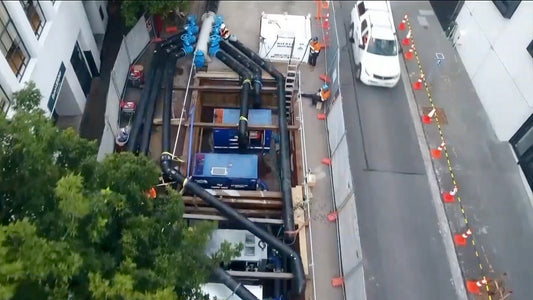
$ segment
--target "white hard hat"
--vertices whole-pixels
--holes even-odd
[[[221,24],[220,28],[223,29],[227,28],[225,27],[227,26],[223,23],[224,24]]]

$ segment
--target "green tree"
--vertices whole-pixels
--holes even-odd
[[[124,0],[121,4],[121,8],[122,16],[124,17],[126,26],[131,26],[135,25],[138,19],[143,13],[147,12],[153,15],[159,15],[164,18],[169,16],[173,14],[176,10],[181,11],[187,10],[191,2],[187,0],[148,0],[142,1],[128,0]]]
[[[160,191],[155,199],[148,198],[145,192],[159,182],[160,168],[146,156],[136,156],[130,153],[109,154],[102,162],[96,162],[96,145],[79,137],[73,130],[58,130],[37,106],[41,95],[31,82],[15,96],[15,112],[11,120],[0,116],[0,249],[0,299],[7,299],[87,299],[200,299],[199,285],[207,280],[212,269],[239,253],[243,246],[224,245],[216,255],[208,258],[201,249],[205,249],[210,234],[217,224],[210,222],[201,222],[190,227],[182,217],[184,209],[180,194],[174,190]]]

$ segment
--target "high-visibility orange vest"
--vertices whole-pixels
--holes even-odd
[[[311,51],[316,53],[320,52],[321,48],[321,46],[319,42],[317,41],[313,41],[310,46],[311,50]]]
[[[330,91],[329,89],[327,90],[321,89],[321,94],[320,92],[321,100],[324,101],[325,101],[329,99],[330,95]]]

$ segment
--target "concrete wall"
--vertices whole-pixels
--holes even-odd
[[[108,15],[106,5],[107,7],[107,1],[100,0],[96,1],[83,1],[83,5],[87,14],[91,29],[94,34],[104,34],[106,30],[108,19]],[[104,18],[102,19],[99,11],[101,7],[101,11],[102,10]]]
[[[457,18],[458,27],[456,37],[456,47],[487,113],[497,136],[502,141],[508,141],[524,122],[533,112],[533,59],[525,49],[533,38],[533,2],[527,1],[522,1],[513,15],[510,19],[505,19],[500,13],[492,1],[466,1]]]
[[[128,73],[130,65],[134,63],[136,58],[141,55],[150,41],[150,37],[146,27],[146,21],[144,17],[141,17],[136,24],[125,37],[122,41],[117,57],[110,75],[110,81],[106,101],[105,126],[102,135],[97,158],[99,161],[105,158],[106,155],[112,153],[115,147],[115,136],[119,130],[119,105],[122,94],[125,88]]]

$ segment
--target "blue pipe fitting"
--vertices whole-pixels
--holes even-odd
[[[190,45],[195,43],[196,41],[196,36],[194,35],[188,34],[190,33],[186,33],[181,36],[182,43],[185,45]]]
[[[214,45],[219,46],[221,39],[220,35],[214,34],[215,35],[211,35],[209,39],[210,40],[210,44],[213,46]]]
[[[224,18],[220,15],[216,15],[214,18],[213,27],[217,26],[218,27],[224,23]]]
[[[211,35],[210,38],[209,54],[212,56],[216,56],[216,54],[220,49],[220,42],[221,38],[220,35]]]
[[[186,17],[188,18],[186,19],[188,24],[196,24],[197,22],[197,20],[196,15],[190,14]]]
[[[198,26],[197,25],[193,23],[194,24],[186,24],[184,27],[188,34],[193,35],[197,34],[199,30]]]
[[[205,57],[203,52],[198,50],[196,53],[194,61],[195,66],[198,68],[204,67],[205,63]]]
[[[190,45],[186,45],[184,44],[182,48],[185,53],[185,54],[189,54],[193,52],[194,51],[194,47],[193,46],[189,44]]]
[[[217,52],[220,51],[220,48],[218,44],[211,44],[209,48],[209,55],[212,56],[216,56]]]

